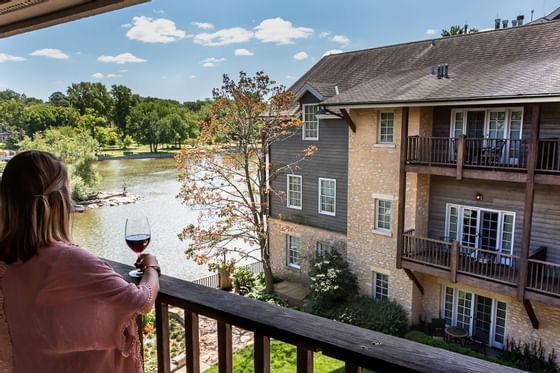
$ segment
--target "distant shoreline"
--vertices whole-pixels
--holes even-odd
[[[146,153],[142,153],[126,155],[118,156],[98,156],[97,159],[99,161],[111,160],[130,159],[146,159],[169,158],[173,158],[177,153],[169,153],[163,152],[159,153],[152,153],[148,152]]]

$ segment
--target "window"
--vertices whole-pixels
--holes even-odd
[[[319,213],[322,214],[334,216],[336,211],[336,180],[332,179],[327,179],[319,178]]]
[[[387,200],[377,199],[375,202],[375,230],[378,230],[387,232],[391,232],[391,201]]]
[[[394,113],[390,112],[381,112],[380,115],[378,134],[378,143],[389,144],[393,144],[393,133],[394,117]]]
[[[377,272],[373,272],[373,293],[372,295],[374,299],[383,300],[388,300],[388,275]]]
[[[296,268],[300,268],[300,263],[301,243],[299,237],[294,236],[290,235],[287,235],[287,265]]]
[[[302,209],[302,177],[298,175],[287,175],[287,207],[295,209]]]
[[[319,136],[319,123],[316,117],[317,105],[315,104],[311,105],[307,104],[308,105],[303,105],[303,123],[304,121],[303,128],[303,140],[318,140]]]
[[[333,247],[330,245],[326,243],[321,242],[317,242],[317,254],[318,256],[322,256],[333,251]]]

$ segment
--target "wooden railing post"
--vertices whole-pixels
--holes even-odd
[[[143,331],[143,315],[141,314],[137,316],[136,321],[139,340],[140,346],[140,352],[142,359],[144,358],[144,354]]]
[[[463,170],[465,159],[465,137],[464,135],[460,135],[456,141],[456,144],[455,144],[457,152],[456,161],[456,173],[457,171],[456,178],[458,180],[462,180],[463,178]]]
[[[524,206],[522,239],[520,256],[519,261],[520,266],[519,269],[517,283],[517,296],[520,301],[524,300],[526,283],[527,283],[528,265],[532,220],[534,202],[535,184],[534,179],[537,160],[538,140],[540,129],[540,104],[533,104],[532,111],[531,126],[531,136],[529,140],[529,150],[527,166],[527,177],[525,199]]]
[[[402,114],[400,150],[399,180],[397,230],[397,245],[396,268],[401,270],[402,266],[403,240],[404,226],[405,222],[406,188],[406,144],[408,132],[409,108],[405,106],[402,110]]]
[[[157,356],[158,364],[158,373],[170,373],[170,360],[169,337],[169,322],[168,305],[164,303],[158,298],[155,305],[156,327]]]
[[[227,323],[224,321],[218,321],[218,357],[219,373],[232,373],[233,368],[232,359],[232,329],[231,324]]]
[[[313,352],[298,346],[297,349],[297,373],[313,373]]]
[[[350,363],[346,363],[344,372],[347,373],[362,373],[362,368],[354,364]]]
[[[199,315],[185,309],[185,333],[186,341],[186,363],[187,373],[200,373],[200,356],[199,333]]]
[[[457,282],[457,276],[458,258],[458,249],[459,243],[455,240],[451,242],[450,265],[450,280],[453,284]]]
[[[270,338],[261,334],[255,333],[254,336],[254,372],[270,373]]]

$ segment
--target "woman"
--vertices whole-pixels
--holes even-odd
[[[58,372],[143,372],[135,319],[140,313],[150,311],[159,290],[159,268],[156,258],[150,255],[142,255],[135,265],[145,271],[139,286],[128,283],[99,258],[70,243],[69,224],[72,203],[68,189],[68,175],[64,164],[48,152],[30,151],[18,154],[7,164],[0,182],[0,373]]]

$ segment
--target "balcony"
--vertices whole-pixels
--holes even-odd
[[[463,136],[457,138],[437,137],[407,136],[406,168],[407,172],[415,172],[461,178],[473,178],[489,180],[498,180],[518,182],[526,182],[529,161],[530,145],[528,140],[507,139],[471,138]],[[539,139],[537,143],[535,177],[536,183],[560,185],[560,139]]]
[[[297,365],[294,370],[300,373],[313,372],[313,353],[318,352],[345,362],[345,372],[360,372],[365,368],[381,372],[398,371],[447,372],[451,369],[466,372],[482,371],[513,372],[518,370],[399,338],[367,330],[297,311],[272,305],[163,275],[160,282],[161,290],[156,301],[156,323],[158,372],[170,373],[169,322],[168,306],[183,308],[185,315],[185,336],[188,373],[200,373],[198,315],[217,320],[219,372],[229,373],[233,371],[232,360],[232,325],[254,333],[254,372],[270,372],[270,338],[276,339],[297,346]],[[114,269],[125,277],[131,267],[120,263],[110,262]]]
[[[413,231],[408,231],[403,236],[402,266],[407,269],[449,279],[452,282],[459,282],[509,295],[515,298],[519,281],[520,257],[513,255],[461,245],[455,241],[451,242],[416,236]],[[546,248],[541,248],[529,256],[527,280],[525,288],[525,294],[526,298],[557,306],[560,306],[560,264],[546,261]]]

